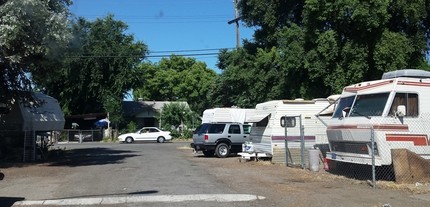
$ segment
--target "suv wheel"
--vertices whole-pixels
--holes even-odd
[[[220,158],[224,158],[228,156],[229,156],[230,152],[229,146],[228,145],[224,143],[219,143],[221,144],[218,144],[216,148],[216,152],[215,152],[218,157]]]

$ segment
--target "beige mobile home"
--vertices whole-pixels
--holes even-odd
[[[250,117],[246,122],[253,123],[250,136],[248,141],[252,146],[254,152],[260,154],[265,154],[265,156],[272,156],[274,148],[285,148],[285,140],[287,140],[289,148],[301,148],[300,120],[301,120],[301,124],[304,128],[304,134],[305,147],[308,148],[314,147],[315,144],[328,144],[326,137],[326,127],[320,119],[328,121],[331,117],[333,110],[330,108],[331,104],[331,100],[324,98],[318,98],[320,99],[306,100],[301,99],[291,100],[275,100],[257,104],[255,109],[254,116]],[[293,125],[287,129],[287,136],[285,136],[285,127],[281,126],[282,121],[288,122]],[[284,116],[288,116],[285,121]],[[319,118],[316,117],[319,113]]]

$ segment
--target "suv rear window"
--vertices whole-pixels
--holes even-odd
[[[222,134],[224,130],[225,126],[225,124],[211,124],[208,129],[207,132],[213,134]]]
[[[207,131],[207,129],[209,125],[210,124],[204,123],[206,124],[203,124],[199,126],[195,129],[194,134],[200,134],[206,131]]]

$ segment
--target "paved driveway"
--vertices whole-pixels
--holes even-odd
[[[304,206],[345,206],[354,207],[371,206],[427,206],[430,201],[430,194],[406,190],[372,189],[363,181],[350,180],[321,171],[316,173],[305,170],[270,164],[269,162],[238,162],[238,158],[233,156],[225,159],[211,158],[193,154],[188,143],[150,143],[116,144],[93,143],[71,144],[62,144],[57,147],[65,150],[66,154],[57,156],[52,155],[48,161],[43,163],[19,164],[1,163],[1,170],[5,176],[0,183],[0,206],[22,205],[41,206],[51,205],[55,206],[73,206],[77,205],[98,206],[287,206],[291,207]]]

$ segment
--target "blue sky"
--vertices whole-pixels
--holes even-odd
[[[104,17],[109,13],[114,15],[115,19],[120,20],[128,24],[129,28],[127,32],[133,34],[136,40],[140,40],[147,45],[150,51],[150,56],[169,55],[173,53],[178,55],[185,54],[205,54],[212,53],[212,55],[204,55],[190,56],[195,58],[199,61],[205,62],[209,68],[219,71],[216,67],[217,57],[218,50],[211,50],[222,48],[234,48],[236,45],[236,25],[226,23],[235,18],[234,4],[232,0],[73,0],[73,4],[69,9],[74,15],[84,17],[89,20],[93,20]],[[253,28],[247,28],[240,24],[240,35],[241,39],[252,39]],[[146,59],[152,62],[156,62],[160,60],[159,56]]]

